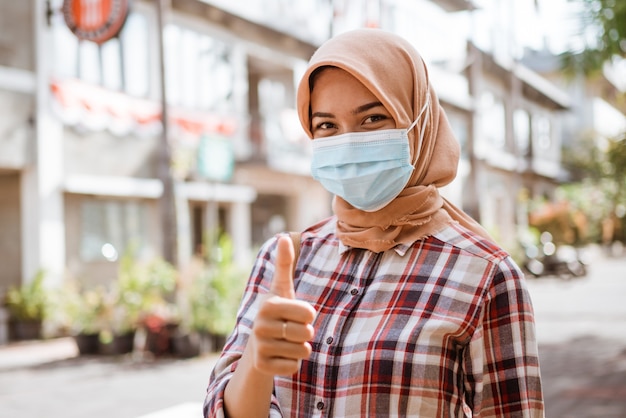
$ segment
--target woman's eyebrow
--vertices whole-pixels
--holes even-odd
[[[375,102],[367,103],[358,107],[352,111],[353,114],[357,114],[365,112],[373,108],[378,107],[384,107],[381,102],[377,101]]]
[[[384,107],[381,102],[377,101],[376,102],[372,102],[361,105],[351,111],[352,114],[359,114],[367,111],[373,108],[380,107]],[[325,118],[333,118],[335,114],[324,112],[315,112],[311,114],[311,119],[316,117]]]
[[[331,113],[321,112],[316,112],[311,114],[311,119],[316,118],[314,117],[325,118],[332,118],[335,116]]]

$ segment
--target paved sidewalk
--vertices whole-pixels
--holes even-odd
[[[564,343],[541,345],[539,348],[547,418],[626,418],[626,345],[622,340],[591,337],[583,337]]]
[[[626,418],[626,257],[622,255],[610,257],[597,253],[589,268],[588,277],[569,280],[553,278],[529,279],[528,284],[535,310],[547,418]]]
[[[73,358],[78,356],[78,350],[74,341],[72,338],[55,338],[55,339],[36,341],[13,342],[4,346],[0,345],[0,371],[20,368],[32,366]]]
[[[13,343],[0,347],[0,417],[27,418],[42,416],[49,418],[201,418],[201,407],[208,379],[218,355],[213,353],[189,359],[167,358],[154,358],[137,353],[118,356],[95,355],[91,356],[78,356],[76,347],[72,338],[60,338],[46,341]]]

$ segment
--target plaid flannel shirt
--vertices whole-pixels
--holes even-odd
[[[312,354],[293,376],[275,376],[270,416],[301,417],[389,417],[394,416],[427,417],[544,417],[543,402],[532,306],[522,273],[506,252],[458,225],[453,225],[426,239],[379,253],[344,246],[334,234],[336,218],[331,218],[303,231],[295,278],[296,297],[310,303],[317,311]],[[224,390],[246,345],[258,308],[258,294],[267,292],[273,275],[276,241],[274,237],[261,248],[242,301],[236,327],[211,375],[204,407],[205,417],[222,417]]]

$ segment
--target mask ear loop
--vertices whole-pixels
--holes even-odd
[[[407,133],[411,131],[415,127],[422,116],[426,112],[419,130],[419,140],[416,149],[415,156],[414,160],[412,164],[414,166],[421,152],[426,125],[428,118],[428,114],[430,110],[431,97],[428,85],[426,97],[427,96],[426,102],[420,111],[417,117],[413,122],[407,129]]]

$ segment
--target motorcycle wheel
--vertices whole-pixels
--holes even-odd
[[[539,260],[533,259],[529,260],[525,263],[525,269],[535,277],[539,277],[543,274],[545,269],[543,263],[542,264]]]
[[[586,266],[579,261],[577,259],[576,261],[572,261],[568,263],[567,262],[567,267],[570,273],[575,277],[581,277],[586,276],[587,272],[586,270]]]

